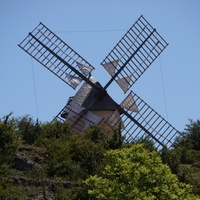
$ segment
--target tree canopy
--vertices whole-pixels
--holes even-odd
[[[122,199],[130,200],[137,199],[153,200],[154,199],[164,200],[173,199],[195,199],[194,195],[191,194],[191,187],[183,183],[180,183],[175,175],[171,173],[170,169],[167,165],[163,164],[159,156],[156,151],[151,152],[147,150],[140,144],[136,145],[133,145],[129,148],[124,148],[116,150],[111,150],[106,153],[105,157],[106,161],[106,165],[101,176],[97,175],[89,177],[85,182],[88,188],[88,192],[91,199],[111,200]]]

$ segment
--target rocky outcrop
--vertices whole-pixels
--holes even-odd
[[[10,178],[9,177],[9,182],[14,185],[25,186],[30,186],[37,187],[44,186],[49,187],[47,188],[51,191],[54,191],[57,186],[59,187],[61,185],[65,188],[71,188],[71,183],[67,181],[63,182],[58,182],[52,181],[54,182],[48,181],[32,180],[22,177],[19,178],[14,176]]]
[[[30,160],[23,154],[15,154],[14,163],[14,168],[17,170],[26,172],[34,168],[34,167],[37,168],[41,168],[41,165]]]
[[[200,168],[200,163],[194,163],[190,166],[193,167]]]

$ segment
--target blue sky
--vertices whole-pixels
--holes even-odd
[[[90,0],[80,1],[76,0],[72,1],[66,0],[36,0],[32,1],[22,0],[0,0],[0,7],[1,40],[0,79],[0,89],[1,93],[0,104],[0,118],[13,111],[15,117],[20,117],[28,114],[34,118],[44,122],[52,120],[66,103],[69,96],[73,96],[76,91],[71,88],[52,74],[23,51],[17,45],[41,22],[43,23],[95,67],[93,77],[99,81],[102,85],[106,84],[110,77],[106,71],[100,64],[115,45],[138,18],[143,15],[149,22],[169,44],[169,45],[159,57],[133,86],[132,90],[180,131],[183,131],[189,119],[195,120],[199,119],[200,104],[200,96],[199,92],[200,80],[200,64],[199,60],[200,56],[200,0],[170,0],[166,1],[154,0],[104,0],[98,1]],[[126,97],[119,87],[114,82],[108,89],[109,94],[119,103]]]

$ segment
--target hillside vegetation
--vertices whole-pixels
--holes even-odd
[[[119,129],[113,130],[113,137],[109,140],[98,126],[91,126],[82,134],[78,135],[74,134],[67,123],[63,123],[58,121],[42,123],[27,116],[15,118],[10,114],[0,119],[0,199],[59,199],[85,200],[92,199],[188,199],[198,199],[197,195],[200,195],[200,121],[194,122],[192,120],[183,133],[183,137],[177,138],[171,150],[165,149],[158,151],[154,148],[152,143],[148,138],[138,139],[138,142],[128,144],[123,142],[123,138]]]

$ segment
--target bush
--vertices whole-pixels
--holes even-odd
[[[18,187],[11,186],[8,182],[9,181],[5,179],[1,179],[0,184],[0,200],[24,200],[26,199],[22,190]]]
[[[41,125],[37,119],[36,122],[30,117],[28,115],[17,119],[16,120],[16,126],[21,140],[22,139],[27,144],[34,144],[34,143],[39,136],[41,131]]]
[[[101,169],[101,163],[104,156],[105,150],[106,152],[103,136],[98,136],[96,128],[92,129],[92,127],[88,132],[81,135],[71,134],[67,138],[63,139],[64,138],[56,139],[49,139],[43,144],[46,146],[47,160],[46,159],[47,172],[50,177],[55,175],[65,177],[76,180],[79,179],[83,179],[93,174],[98,173]]]
[[[192,120],[189,120],[190,123],[186,125],[186,127],[182,133],[182,136],[176,139],[173,145],[176,148],[182,146],[183,146],[188,149],[200,150],[200,120],[197,120],[196,122]]]
[[[163,148],[160,153],[163,163],[167,164],[170,168],[172,172],[172,173],[177,174],[179,170],[179,166],[181,162],[182,153],[182,149],[180,148],[170,150],[166,148]]]
[[[182,155],[181,162],[183,164],[191,164],[195,162],[195,157],[196,151],[192,149],[190,150],[184,151]]]
[[[14,160],[14,154],[16,153],[18,145],[18,135],[16,131],[15,130],[15,124],[13,119],[9,119],[9,118],[11,114],[8,115],[2,119],[0,119],[0,169],[3,170],[5,164],[6,165],[12,165],[12,164]]]
[[[120,150],[111,150],[106,153],[106,160],[107,164],[103,172],[102,176],[94,175],[96,176],[90,176],[85,182],[88,188],[88,193],[91,199],[99,199],[103,200],[112,199],[124,199],[128,200],[139,199],[162,199],[196,199],[194,195],[191,194],[191,187],[188,185],[179,182],[176,176],[171,173],[170,168],[166,165],[162,164],[161,159],[156,152],[150,152],[145,149],[142,145],[133,145],[129,148],[124,148]]]
[[[61,139],[66,139],[66,137],[72,134],[70,126],[67,123],[55,120],[56,121],[50,122],[49,122],[42,124],[41,132],[40,137],[40,139],[45,138],[52,139],[52,138],[56,139],[63,138]]]

